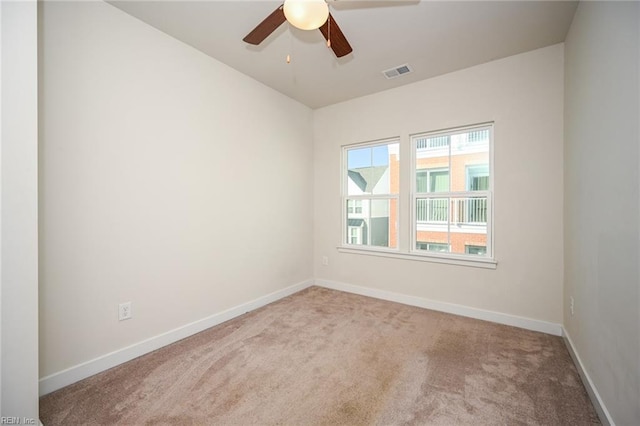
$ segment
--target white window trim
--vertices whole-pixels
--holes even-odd
[[[494,217],[493,208],[494,190],[491,192],[487,215],[491,219],[487,225],[487,257],[480,257],[473,255],[450,253],[442,254],[435,252],[421,252],[415,249],[416,239],[416,233],[413,225],[415,218],[415,199],[414,195],[416,187],[415,177],[416,165],[416,150],[411,138],[415,136],[428,133],[432,135],[455,133],[482,127],[488,127],[490,131],[489,170],[490,188],[494,189],[494,122],[486,122],[472,125],[447,129],[441,131],[413,133],[406,138],[395,137],[363,143],[346,145],[342,146],[340,194],[342,198],[341,207],[341,243],[336,249],[340,253],[374,256],[412,261],[446,264],[487,269],[497,269],[497,262],[493,246],[493,229]],[[377,196],[347,196],[347,161],[346,150],[359,147],[375,146],[398,141],[400,153],[407,152],[405,146],[409,145],[410,176],[409,183],[410,193],[405,195],[409,198],[410,209],[409,216],[409,225],[406,229],[400,228],[401,218],[405,213],[401,212],[401,200],[402,186],[399,194],[395,194],[399,211],[397,212],[398,222],[397,244],[396,248],[385,248],[373,246],[357,246],[346,244],[346,199],[361,198],[373,199]],[[408,250],[399,248],[403,247],[402,242],[407,236],[410,243]],[[401,157],[400,164],[401,182],[404,171]],[[478,191],[472,191],[476,196]],[[456,193],[459,197],[462,193]]]
[[[400,252],[388,249],[358,248],[343,246],[338,246],[337,251],[341,253],[357,254],[399,259],[413,261],[417,261],[446,264],[472,267],[488,269],[496,269],[497,265],[497,261],[493,259],[481,258],[473,259],[466,255],[459,255],[450,253],[445,256],[439,255],[435,252],[428,255],[413,253]]]

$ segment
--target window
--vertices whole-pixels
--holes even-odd
[[[449,173],[448,169],[418,169],[416,175],[416,180],[417,190],[420,192],[439,192],[448,190],[449,182]]]
[[[480,165],[475,165],[467,166],[466,172],[467,180],[467,191],[485,191],[489,189],[489,169],[488,164],[484,164]]]
[[[342,250],[385,256],[495,268],[495,262],[492,257],[492,201],[493,187],[492,164],[493,124],[485,124],[440,131],[415,134],[403,140],[398,139],[353,145],[343,146],[342,215]],[[399,153],[404,143],[411,154],[411,161],[400,162]],[[400,212],[405,204],[410,211]],[[400,182],[401,174],[409,178]]]
[[[348,240],[349,244],[357,245],[358,244],[362,244],[362,226],[360,225],[358,226],[349,226],[348,229]]]
[[[486,253],[486,248],[485,246],[471,245],[465,245],[465,253],[468,254],[484,256]]]
[[[350,214],[354,213],[355,214],[362,214],[362,200],[349,200],[347,209]]]
[[[399,144],[396,140],[343,148],[343,156],[345,163],[345,177],[343,181],[343,204],[345,213],[343,222],[344,236],[343,241],[348,245],[370,246],[397,249],[398,230],[399,158]]]
[[[449,252],[449,244],[445,243],[423,242],[417,242],[416,244],[416,248],[420,250],[432,251],[439,252]]]
[[[490,209],[491,197],[490,152],[492,132],[492,125],[472,128],[462,128],[449,131],[412,135],[412,141],[414,186],[411,199],[413,215],[411,231],[416,253],[437,251],[429,244],[422,244],[421,241],[446,241],[447,253],[456,256],[476,256],[490,257]],[[433,151],[424,140],[440,140],[444,137],[448,142],[445,150]],[[473,241],[478,243],[470,246],[464,241]],[[470,248],[466,247],[482,247],[483,250]]]

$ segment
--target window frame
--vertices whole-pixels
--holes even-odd
[[[446,129],[442,130],[409,134],[410,148],[410,210],[409,214],[410,220],[409,224],[410,240],[409,253],[416,256],[431,257],[444,259],[461,260],[471,262],[486,262],[495,265],[493,245],[493,199],[494,177],[493,167],[494,139],[494,122],[483,123]],[[431,137],[451,136],[457,134],[470,132],[488,129],[489,141],[488,159],[489,179],[489,189],[485,191],[451,191],[451,170],[449,170],[449,192],[417,192],[417,172],[426,168],[417,168],[417,142],[420,138]],[[481,256],[462,253],[445,253],[417,249],[417,229],[418,225],[417,218],[417,205],[418,199],[441,198],[456,199],[457,198],[486,197],[487,201],[486,248],[486,256]],[[447,232],[450,246],[451,228],[451,223],[447,222]],[[451,163],[451,143],[449,143],[449,158]],[[467,184],[467,170],[465,170],[465,189]],[[470,166],[479,166],[478,163]],[[471,145],[478,142],[474,141]]]
[[[340,248],[360,251],[383,252],[397,253],[400,249],[401,239],[401,232],[399,220],[400,210],[400,195],[401,189],[399,188],[398,193],[379,194],[375,193],[359,195],[348,195],[348,150],[367,148],[373,148],[386,145],[397,144],[398,148],[399,164],[401,164],[400,154],[401,148],[401,137],[393,137],[378,140],[346,145],[343,145],[341,151],[341,204],[341,241]],[[364,201],[369,201],[369,214],[371,214],[372,205],[374,200],[388,200],[389,202],[395,198],[397,207],[395,229],[396,237],[396,247],[387,247],[371,245],[370,238],[367,238],[367,245],[362,244],[363,238],[360,239],[361,244],[350,244],[349,239],[348,228],[347,224],[348,218],[348,200],[361,201],[364,205]],[[399,166],[399,173],[402,172],[401,166]],[[389,228],[390,230],[392,225],[390,220]],[[388,215],[391,216],[390,210]]]
[[[401,135],[401,136],[343,145],[341,147],[341,177],[340,181],[341,209],[341,241],[337,248],[338,252],[343,253],[434,263],[489,269],[496,269],[498,263],[495,258],[494,243],[494,174],[495,129],[494,122],[480,122],[480,123],[454,127],[433,131],[423,131]],[[471,192],[471,196],[487,196],[487,234],[486,238],[487,256],[482,256],[459,253],[442,253],[416,250],[417,228],[415,203],[417,156],[415,137],[424,135],[437,136],[456,134],[485,128],[489,129],[489,191],[450,192],[434,193],[443,196],[460,198]],[[376,146],[397,143],[399,148],[399,191],[395,195],[397,210],[397,220],[396,227],[397,243],[395,248],[347,244],[347,198],[371,199],[390,199],[386,196],[381,197],[377,194],[370,194],[363,196],[347,196],[348,174],[347,153],[350,149]],[[446,149],[451,150],[451,141]],[[477,141],[467,144],[472,147]]]

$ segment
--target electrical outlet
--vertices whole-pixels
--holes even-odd
[[[322,256],[322,265],[327,266],[328,266],[329,262],[328,256]]]
[[[131,302],[127,302],[119,304],[119,321],[120,321],[132,318],[132,311]]]
[[[574,314],[574,298],[572,297],[570,297],[570,313],[572,317]]]

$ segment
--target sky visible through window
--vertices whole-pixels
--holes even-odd
[[[376,166],[388,166],[389,162],[389,152],[387,144],[381,146],[353,149],[348,151],[348,169],[352,169]]]

